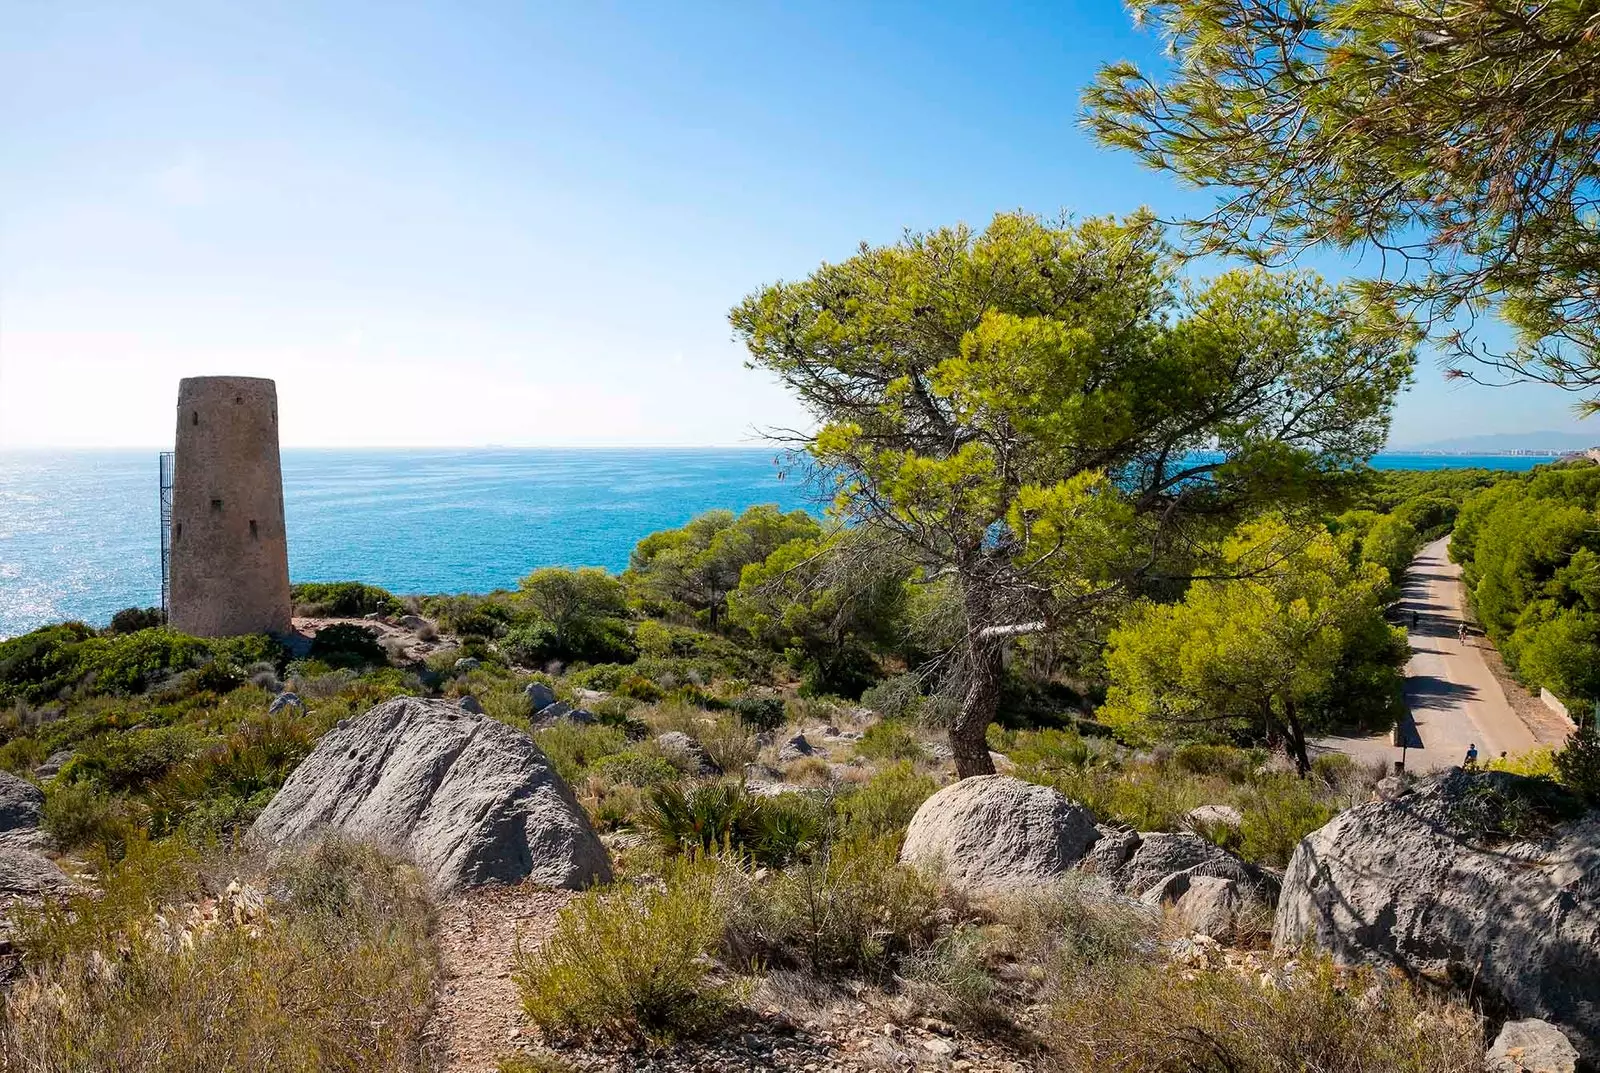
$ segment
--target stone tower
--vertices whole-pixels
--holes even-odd
[[[279,449],[275,383],[269,379],[244,377],[199,377],[180,380],[172,496],[170,625],[178,631],[199,636],[231,636],[261,632],[287,633],[291,628],[291,608]]]

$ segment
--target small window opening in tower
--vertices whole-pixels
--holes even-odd
[[[236,396],[235,401],[236,405],[242,405],[244,402],[243,395],[238,395],[240,396]]]
[[[221,499],[212,499],[210,502],[211,511],[215,512],[219,512],[222,510],[223,502]]]
[[[198,412],[193,410],[192,415],[192,425],[197,426],[199,422],[198,421]]]
[[[181,538],[182,532],[182,523],[176,523],[174,535],[174,540]]]
[[[258,538],[258,528],[256,520],[253,519],[249,521],[249,526],[250,536],[254,539]]]

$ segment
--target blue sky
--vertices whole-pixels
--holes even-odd
[[[286,445],[729,444],[754,441],[759,429],[804,421],[781,389],[744,365],[724,314],[745,292],[913,228],[986,220],[995,210],[1125,212],[1145,203],[1167,213],[1205,201],[1091,143],[1077,125],[1079,91],[1102,61],[1158,58],[1159,42],[1135,31],[1120,6],[957,4],[46,4],[0,1],[0,444],[154,445],[168,441],[178,377],[236,372],[278,379]],[[1427,363],[1396,413],[1393,443],[1536,429],[1577,429],[1567,397],[1548,389],[1451,386]]]

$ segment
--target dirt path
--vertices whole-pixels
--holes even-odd
[[[510,977],[515,946],[519,937],[524,946],[535,946],[548,936],[560,908],[573,896],[569,892],[490,886],[457,895],[440,907],[438,930],[443,973],[434,1028],[436,1045],[446,1073],[494,1073],[498,1060],[518,1049],[526,1033],[516,989]]]
[[[1505,752],[1514,756],[1540,745],[1561,742],[1549,720],[1524,720],[1484,658],[1494,653],[1487,638],[1471,633],[1464,642],[1457,634],[1463,615],[1460,567],[1447,558],[1448,538],[1441,538],[1422,549],[1408,574],[1399,609],[1410,634],[1412,655],[1406,666],[1406,699],[1410,714],[1405,755],[1408,771],[1431,771],[1462,763],[1470,744],[1476,744],[1480,758],[1486,760]],[[1385,735],[1371,738],[1328,737],[1316,743],[1319,749],[1343,752],[1362,760],[1400,760],[1401,750]]]

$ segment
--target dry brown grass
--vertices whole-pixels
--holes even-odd
[[[337,1071],[422,1071],[436,1068],[422,1043],[438,963],[430,934],[431,906],[416,870],[365,847],[332,840],[268,861],[234,853],[206,858],[173,843],[157,845],[136,841],[123,861],[107,871],[99,895],[85,894],[19,919],[19,940],[27,955],[27,971],[7,995],[0,1033],[0,1069],[13,1073],[208,1073],[220,1070]]]

